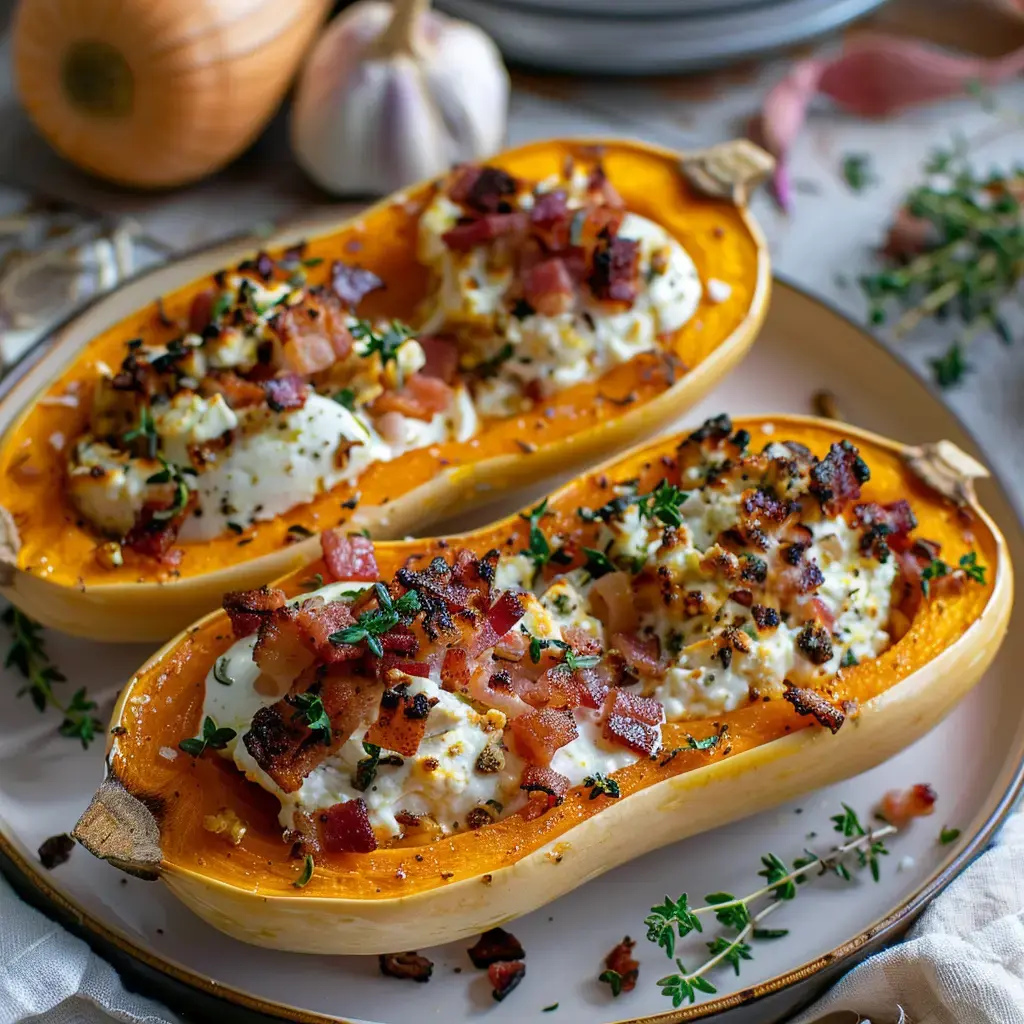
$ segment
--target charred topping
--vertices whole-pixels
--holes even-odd
[[[822,626],[810,620],[804,626],[797,638],[797,646],[801,653],[815,665],[823,665],[831,660],[834,653],[831,633]]]
[[[394,954],[379,954],[379,969],[384,976],[424,983],[428,982],[432,974],[433,964],[429,959],[415,952],[407,952]]]
[[[520,942],[510,933],[500,927],[496,927],[483,933],[474,945],[466,951],[475,968],[485,969],[495,962],[521,960],[525,958],[525,952]]]
[[[812,689],[789,686],[783,695],[785,699],[792,705],[797,713],[802,716],[812,716],[824,727],[829,729],[833,734],[837,733],[845,719],[844,713],[819,693]]]

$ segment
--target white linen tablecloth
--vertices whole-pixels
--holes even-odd
[[[833,1014],[842,1011],[878,1024],[1024,1024],[1024,814],[1010,819],[993,845],[931,904],[903,942],[870,958],[843,978],[828,994],[792,1024],[843,1020]],[[125,991],[112,967],[90,952],[86,944],[20,901],[0,877],[0,1024],[103,1024],[111,1020],[136,1024],[178,1024],[180,1019],[156,1003]]]

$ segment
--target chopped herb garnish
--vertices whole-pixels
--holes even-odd
[[[959,385],[963,380],[965,374],[972,371],[974,367],[965,360],[962,345],[955,341],[943,356],[928,360],[929,364],[933,370],[936,382],[941,388],[946,389]]]
[[[539,524],[541,519],[548,514],[548,501],[546,499],[527,514],[520,514],[520,518],[529,523],[528,547],[520,552],[533,562],[536,571],[540,571],[549,561],[558,564],[567,564],[572,560],[559,548],[552,548],[547,538]]]
[[[597,579],[609,573],[617,571],[615,566],[611,561],[606,554],[598,550],[587,548],[582,548],[587,557],[587,561],[584,567],[586,571],[593,579]]]
[[[398,349],[415,334],[407,325],[395,320],[379,334],[368,320],[359,320],[351,328],[352,337],[366,342],[362,353],[366,358],[375,353],[379,353],[382,366],[386,366],[389,362],[397,360]]]
[[[218,728],[212,717],[206,716],[203,721],[201,733],[198,737],[182,739],[179,743],[180,749],[194,757],[200,757],[207,748],[215,750],[224,749],[230,741],[236,737],[236,731],[228,727]]]
[[[503,364],[509,360],[514,354],[514,346],[510,343],[505,343],[495,355],[480,363],[476,368],[477,375],[482,379],[490,378],[496,375]],[[524,302],[527,311],[521,315],[517,312],[518,306],[512,312],[521,320],[524,316],[532,314],[533,310]]]
[[[318,572],[311,577],[304,580],[300,581],[300,585],[307,589],[312,590],[321,589],[324,585],[324,578],[322,574]]]
[[[940,559],[933,559],[930,564],[922,570],[921,579],[921,587],[923,594],[927,597],[930,593],[930,584],[931,580],[941,578],[947,576],[950,570],[948,565]]]
[[[354,411],[356,402],[356,392],[351,388],[343,388],[332,396],[334,401],[345,408],[350,411]]]
[[[383,647],[379,638],[404,620],[410,620],[420,608],[419,597],[415,591],[409,591],[401,596],[397,601],[393,601],[386,586],[378,582],[374,587],[379,607],[361,614],[356,623],[330,635],[329,641],[338,645],[353,645],[365,642],[370,651],[378,657],[383,656]]]
[[[877,183],[877,177],[874,172],[870,154],[862,153],[844,155],[842,166],[842,178],[852,191],[859,193],[865,191],[868,187]]]
[[[844,654],[841,663],[842,668],[854,667],[858,665],[859,661],[851,648],[848,648]]]
[[[148,404],[144,404],[140,407],[138,425],[121,436],[126,446],[139,439],[144,439],[143,454],[149,458],[155,458],[159,445],[159,438],[151,410]]]
[[[211,323],[217,322],[230,308],[233,302],[233,297],[229,291],[221,291],[212,304],[210,313]],[[238,293],[242,293],[241,287]]]
[[[363,748],[368,757],[359,760],[352,781],[353,787],[361,792],[365,792],[375,779],[380,759],[381,747],[363,741]]]
[[[650,494],[636,499],[641,516],[649,519],[654,518],[659,520],[665,525],[678,528],[683,524],[683,518],[680,507],[690,495],[662,479]]]
[[[716,748],[728,731],[728,725],[722,725],[715,734],[698,740],[689,734],[686,736],[688,748],[696,750],[703,751]]]
[[[185,509],[190,499],[190,488],[185,476],[187,471],[180,468],[158,455],[157,458],[163,468],[148,478],[146,482],[150,484],[174,483],[175,487],[174,496],[172,502],[168,507],[155,510],[152,514],[152,519],[161,521],[172,519]]]
[[[959,566],[965,573],[967,577],[980,584],[985,586],[986,580],[986,567],[977,563],[977,553],[972,551],[962,556],[959,560]]]
[[[602,795],[615,799],[621,796],[620,786],[616,780],[608,777],[601,773],[595,773],[584,778],[582,785],[592,787],[589,797],[592,801]]]
[[[292,883],[295,888],[302,888],[306,886],[313,876],[315,865],[313,855],[307,854],[304,859],[304,863],[303,868],[298,878]]]
[[[961,829],[946,826],[942,828],[939,837],[939,842],[944,845],[950,844],[956,841],[961,834]]]
[[[556,1011],[559,1007],[559,1002],[554,1003],[549,1005],[542,1008],[542,1012],[546,1013]]]
[[[323,703],[320,694],[307,691],[289,699],[291,704],[298,709],[292,717],[293,720],[306,725],[317,738],[327,746],[331,745],[332,737],[332,731],[331,722]]]
[[[84,749],[88,748],[98,731],[102,731],[102,722],[92,713],[98,705],[88,698],[85,687],[76,691],[66,703],[58,698],[52,684],[66,682],[66,678],[51,662],[45,648],[40,625],[15,608],[10,607],[3,613],[2,620],[10,630],[12,642],[4,663],[6,668],[16,668],[28,682],[18,690],[18,697],[27,694],[38,711],[42,712],[52,706],[64,716],[58,730],[62,736],[79,739]]]
[[[301,524],[293,524],[288,527],[287,532],[291,535],[303,538],[308,538],[314,536],[314,531],[313,531]]]
[[[623,983],[623,978],[618,972],[609,968],[602,971],[598,978],[600,982],[609,984],[613,998],[617,998],[622,993]]]
[[[227,666],[229,659],[226,655],[214,661],[213,675],[215,680],[222,685],[229,686],[233,685],[234,681],[227,671]]]

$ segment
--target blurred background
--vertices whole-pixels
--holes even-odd
[[[378,194],[510,144],[552,135],[626,135],[685,150],[750,133],[784,161],[773,190],[756,201],[779,270],[857,317],[919,339],[906,351],[970,418],[1016,411],[1022,386],[1003,342],[1021,333],[1015,306],[1024,253],[1017,207],[1005,221],[1018,248],[1009,273],[982,288],[979,307],[918,311],[919,300],[943,280],[919,281],[892,296],[880,274],[942,244],[949,232],[970,234],[972,202],[991,193],[993,173],[1020,195],[1024,0],[435,0],[333,4],[328,0],[25,0],[0,2],[0,363],[9,366],[54,323],[94,295],[148,265],[231,235],[264,234],[281,221],[338,219]],[[959,403],[970,384],[987,390],[985,403]],[[934,163],[938,152],[957,173],[937,182]],[[910,216],[923,197],[930,203],[928,217]],[[936,311],[954,324],[930,331]]]

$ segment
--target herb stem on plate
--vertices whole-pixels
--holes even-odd
[[[102,727],[101,721],[92,714],[97,704],[88,698],[85,687],[76,691],[68,702],[59,699],[52,684],[66,682],[66,678],[51,661],[46,651],[40,625],[16,608],[10,607],[3,613],[2,620],[10,629],[12,641],[5,662],[5,668],[15,667],[28,681],[19,691],[18,696],[28,694],[35,707],[41,712],[52,706],[64,716],[59,731],[61,735],[78,739],[86,749]]]

